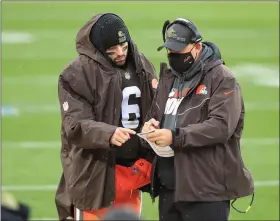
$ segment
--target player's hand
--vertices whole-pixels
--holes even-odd
[[[112,135],[110,139],[110,143],[117,146],[122,146],[122,144],[124,144],[129,138],[130,140],[130,135],[135,135],[136,133],[136,132],[130,129],[119,127],[115,130],[115,131],[113,135]]]
[[[161,147],[165,147],[168,146],[172,144],[172,134],[171,130],[165,129],[157,129],[153,132],[146,135],[148,136],[146,136],[149,141],[153,142],[157,145]]]

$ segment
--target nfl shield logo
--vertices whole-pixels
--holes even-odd
[[[127,80],[129,80],[131,77],[129,73],[127,72],[126,71],[124,75]]]

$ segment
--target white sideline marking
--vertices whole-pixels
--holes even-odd
[[[46,85],[52,85],[54,86],[58,84],[59,75],[48,74],[46,75],[37,75],[39,76],[34,75],[16,76],[2,76],[2,80],[4,85],[8,84],[12,85],[19,84],[26,84],[41,87],[39,86]]]
[[[271,180],[269,181],[255,181],[255,186],[260,187],[268,187],[279,186],[279,180]]]
[[[21,32],[9,32],[5,31],[3,32],[2,33],[2,43],[5,44],[15,44],[32,43],[34,41],[34,37],[29,33]]]
[[[2,144],[2,148],[15,149],[55,149],[60,150],[61,145],[60,141],[17,141],[19,142],[13,141],[3,141]],[[244,147],[245,149],[247,145],[258,146],[280,145],[279,144],[279,138],[244,138],[241,140],[241,144],[246,146]]]
[[[279,87],[279,67],[273,66],[275,67],[271,66],[251,63],[253,64],[247,63],[249,64],[238,65],[232,68],[231,69],[233,73],[237,78],[241,78],[245,79],[248,83],[253,83],[257,85],[263,86],[274,87]]]
[[[42,148],[51,149],[56,148],[54,149],[59,149],[61,144],[59,141],[22,141],[16,142],[10,141],[12,142],[4,142],[6,141],[2,142],[2,148],[10,148],[15,149],[19,148],[26,149],[38,149]]]
[[[12,107],[8,106],[2,106],[1,109],[1,114],[3,117],[6,116],[4,117],[9,116],[19,116],[19,109],[17,108]]]
[[[52,191],[57,189],[58,185],[41,185],[37,186],[33,185],[32,186],[24,185],[17,185],[15,186],[2,186],[2,191]],[[279,180],[270,180],[268,181],[255,181],[255,186],[258,187],[272,187],[279,186]]]
[[[28,186],[21,185],[17,186],[3,186],[2,189],[4,191],[49,191],[56,190],[58,186],[59,185],[44,185],[32,186],[34,185]]]
[[[259,146],[272,145],[279,145],[279,138],[244,138],[242,139],[241,140],[241,144],[244,145],[255,145]]]
[[[246,102],[245,100],[245,111],[250,110],[254,111],[261,110],[279,110],[279,102],[266,102],[268,101],[260,102],[262,101],[256,102]]]

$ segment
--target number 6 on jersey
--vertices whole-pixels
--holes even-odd
[[[131,86],[123,89],[122,94],[123,94],[122,109],[122,123],[123,127],[131,129],[135,129],[138,128],[139,124],[140,112],[140,108],[138,104],[134,104],[132,103],[136,103],[138,97],[138,100],[141,96],[141,92],[140,89],[136,86]]]

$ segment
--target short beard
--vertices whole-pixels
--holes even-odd
[[[127,61],[127,58],[125,61],[121,62],[113,62],[115,66],[120,67],[124,67],[126,65]]]

